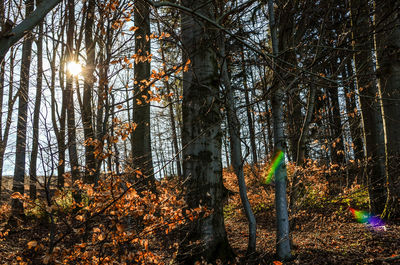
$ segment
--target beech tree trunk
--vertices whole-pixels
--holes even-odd
[[[225,228],[223,212],[223,202],[226,195],[226,189],[223,185],[222,176],[221,149],[221,140],[222,136],[221,125],[222,119],[220,111],[222,104],[219,98],[219,78],[216,54],[217,44],[217,31],[212,29],[206,22],[190,14],[182,12],[182,41],[184,49],[183,53],[184,62],[191,61],[189,68],[183,75],[183,101],[182,105],[183,117],[182,143],[183,147],[183,173],[187,190],[186,199],[189,208],[196,208],[200,205],[212,211],[210,215],[194,221],[192,228],[182,245],[178,259],[187,264],[192,264],[204,257],[209,263],[219,259],[224,263],[232,259],[233,253],[227,239]],[[183,0],[182,5],[193,10],[211,19],[215,19],[215,7],[213,3],[206,0]],[[202,241],[194,246],[193,242]]]
[[[20,77],[20,87],[18,93],[18,107],[17,132],[15,162],[13,185],[13,192],[18,192],[24,195],[25,162],[26,160],[26,143],[27,121],[27,114],[29,90],[29,76],[31,60],[32,46],[32,34],[28,33],[25,37],[22,48],[21,72]],[[16,215],[24,215],[23,202],[18,199],[12,199],[12,212]],[[27,18],[30,15],[34,7],[34,0],[28,0],[25,2],[26,6],[25,10]]]
[[[134,69],[135,85],[133,105],[133,121],[137,126],[133,133],[131,138],[132,142],[132,154],[133,166],[132,168],[141,170],[144,176],[143,183],[144,187],[151,188],[154,192],[155,186],[155,178],[153,174],[153,166],[151,150],[150,125],[150,103],[145,101],[151,96],[148,92],[151,88],[146,83],[150,77],[150,61],[146,58],[151,54],[149,37],[150,35],[150,7],[145,1],[139,0],[135,0],[134,24],[138,28],[135,33],[137,37],[135,39],[135,53],[140,59],[135,62]]]
[[[372,57],[371,59],[372,40],[369,35],[369,23],[370,19],[369,14],[368,1],[364,0],[351,0],[351,15],[354,59],[357,77],[357,88],[359,92],[365,143],[366,147],[367,179],[368,188],[370,200],[370,210],[375,214],[381,214],[385,207],[386,198],[385,191],[386,174],[385,163],[385,151],[383,123],[379,95],[380,93],[374,79]]]
[[[287,260],[291,258],[291,251],[289,229],[289,222],[287,206],[286,187],[287,174],[285,162],[283,158],[279,166],[278,166],[275,172],[275,198],[276,208],[277,230],[276,240],[277,244],[276,249],[277,255],[280,260]],[[278,83],[278,79],[274,77],[274,90],[271,103],[272,105],[273,125],[274,137],[274,145],[275,153],[280,152],[286,152],[285,147],[285,143],[286,141],[284,133],[284,117],[282,103],[284,101],[285,91],[281,84]],[[273,54],[276,58],[279,53],[277,33],[277,26],[275,21],[274,6],[274,0],[268,0],[268,6]]]
[[[388,206],[385,213],[388,216],[400,216],[400,170],[399,166],[400,162],[400,17],[399,12],[400,6],[400,2],[395,0],[381,2],[375,1],[375,23],[376,27],[375,42],[375,46],[377,62],[377,74],[382,97],[383,105],[384,121],[386,141],[386,150],[388,179],[389,187]]]

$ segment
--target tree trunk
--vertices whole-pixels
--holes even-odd
[[[277,222],[277,233],[276,240],[277,244],[276,248],[277,254],[280,260],[287,260],[291,258],[291,251],[289,229],[289,224],[287,207],[286,188],[287,171],[285,162],[283,158],[280,164],[275,171],[275,182],[276,180],[275,191],[276,214]],[[274,77],[274,89],[271,102],[272,106],[274,139],[274,143],[275,153],[281,152],[285,152],[286,139],[284,133],[284,120],[282,102],[284,102],[284,89],[282,88],[282,84],[278,84],[278,78]],[[274,0],[268,0],[268,6],[273,54],[276,58],[279,53],[278,45],[277,30],[274,11]],[[274,66],[274,70],[278,71]]]
[[[150,125],[150,104],[148,101],[149,96],[148,92],[151,88],[146,84],[150,77],[150,62],[146,57],[151,54],[150,47],[150,41],[147,36],[150,36],[150,20],[149,15],[150,9],[148,4],[141,0],[136,0],[135,4],[136,6],[134,16],[135,26],[137,27],[135,43],[135,53],[140,59],[135,60],[134,70],[135,84],[133,108],[133,121],[137,126],[132,135],[132,154],[133,166],[132,168],[141,170],[145,179],[143,181],[143,187],[139,187],[139,189],[144,189],[149,188],[153,191],[155,191],[155,178],[153,172],[153,166],[151,150]]]
[[[71,170],[71,174],[73,181],[77,180],[79,176],[79,167],[77,150],[76,135],[76,131],[75,112],[74,108],[73,87],[73,78],[72,74],[67,72],[66,84],[65,91],[65,101],[67,116],[67,124],[68,146]],[[73,48],[74,28],[75,24],[74,11],[75,9],[74,0],[68,0],[67,7],[68,5],[68,15],[67,38],[66,57],[68,61],[75,61],[75,58]]]
[[[37,162],[39,142],[39,120],[42,92],[43,66],[43,23],[41,22],[38,27],[37,52],[37,75],[36,94],[34,110],[33,125],[33,139],[29,170],[30,183],[30,187],[29,191],[30,197],[33,201],[36,197],[36,193],[37,173]],[[40,4],[41,1],[37,1],[37,5]]]
[[[250,140],[250,144],[252,157],[252,161],[253,165],[257,167],[258,162],[257,153],[257,149],[255,139],[255,132],[252,114],[252,107],[250,104],[249,93],[249,89],[247,79],[247,75],[245,63],[244,49],[242,45],[241,50],[241,59],[242,59],[241,63],[243,79],[243,84],[245,91],[246,114],[249,131]]]
[[[236,113],[236,109],[235,108],[236,104],[234,96],[234,92],[231,86],[230,78],[228,73],[227,56],[225,53],[225,42],[224,37],[222,34],[219,46],[219,50],[223,61],[222,62],[221,77],[225,88],[226,98],[225,105],[227,117],[230,140],[231,163],[238,180],[239,190],[240,196],[245,214],[248,221],[249,229],[249,238],[247,250],[247,256],[256,252],[256,220],[254,215],[247,195],[247,191],[243,169],[244,161],[242,157],[240,131],[240,123]]]
[[[14,49],[12,46],[10,53],[10,60],[9,64],[10,70],[9,80],[8,103],[7,114],[6,121],[3,134],[0,141],[0,202],[1,200],[1,186],[3,174],[4,158],[5,153],[7,145],[12,121],[14,105],[19,94],[13,95],[13,90],[14,68]],[[0,92],[0,97],[3,98],[4,94],[4,85],[1,94]],[[0,124],[2,128],[4,124]],[[1,106],[4,104],[2,102]]]
[[[355,93],[356,89],[355,87],[353,78],[349,81],[349,85],[345,84],[343,85],[345,95],[345,99],[347,114],[349,121],[350,133],[353,145],[354,157],[358,164],[363,160],[365,155],[364,150],[362,131],[362,127],[360,113],[356,104],[356,100]],[[344,70],[342,75],[344,80],[348,78],[353,76],[353,67],[350,60],[347,64],[347,70],[348,71]]]
[[[216,42],[217,32],[211,29],[209,24],[190,14],[182,12],[182,41],[184,49],[184,63],[190,58],[191,64],[188,70],[183,75],[183,101],[182,105],[183,117],[182,143],[183,147],[183,172],[187,189],[186,200],[189,208],[196,208],[200,205],[212,211],[208,216],[195,220],[192,227],[183,244],[177,259],[191,265],[203,256],[208,263],[219,259],[224,263],[233,258],[233,252],[228,242],[224,224],[223,203],[227,191],[223,185],[222,176],[221,151],[221,139],[222,135],[221,126],[222,117],[220,111],[222,105],[219,96],[219,78],[216,51],[217,46]],[[192,9],[211,19],[215,19],[215,5],[207,0],[182,0],[182,6]],[[202,242],[196,246],[190,245],[190,241],[194,242],[198,240]]]
[[[287,139],[289,146],[286,154],[289,160],[296,161],[298,143],[300,135],[303,118],[302,111],[302,102],[300,96],[300,91],[292,69],[287,66],[286,63],[297,65],[296,49],[297,45],[297,41],[295,33],[295,21],[294,23],[297,1],[289,1],[286,5],[280,4],[279,13],[277,17],[279,17],[279,24],[277,25],[278,36],[279,62],[276,63],[280,65],[278,68],[281,78],[285,80],[287,84],[294,82],[292,86],[294,88],[290,88],[286,91],[287,97],[286,96],[287,135],[288,133]]]
[[[61,64],[59,73],[60,81],[60,85],[62,93],[61,112],[60,116],[57,110],[57,107],[55,91],[56,71],[56,52],[57,44],[55,44],[55,48],[52,53],[52,59],[50,60],[51,78],[50,84],[51,100],[51,118],[53,126],[57,141],[58,152],[57,175],[57,187],[60,189],[64,187],[65,161],[65,152],[66,148],[65,141],[65,123],[66,109],[65,104],[64,81],[64,69],[63,64]],[[61,58],[65,58],[62,53]],[[57,124],[57,120],[59,120],[59,125]]]
[[[24,195],[25,162],[26,158],[26,143],[27,121],[27,114],[29,90],[29,74],[31,61],[32,43],[32,34],[28,33],[25,37],[22,48],[21,72],[20,77],[20,87],[18,93],[18,114],[16,147],[15,162],[15,167],[13,183],[13,192],[18,192]],[[24,213],[22,201],[18,199],[12,199],[12,210],[15,215],[23,215]],[[34,0],[26,0],[26,17],[28,17],[33,10],[34,6]]]
[[[388,206],[385,212],[386,216],[400,216],[400,171],[399,167],[400,161],[400,17],[399,13],[400,5],[399,1],[393,0],[380,2],[375,1],[375,23],[376,27],[375,42],[375,46],[377,62],[377,75],[382,96],[386,142],[387,154],[387,166],[389,189]]]
[[[367,179],[368,188],[370,200],[370,210],[375,214],[381,214],[384,210],[386,198],[385,191],[386,174],[385,163],[384,134],[382,116],[380,105],[379,92],[374,80],[373,69],[373,64],[371,56],[372,42],[369,33],[369,14],[368,1],[364,0],[351,0],[351,10],[352,30],[354,57],[357,81],[357,86],[360,96],[360,102],[362,113],[363,128],[366,147]]]
[[[47,0],[36,8],[36,9],[32,14],[33,8],[32,6],[30,13],[25,16],[26,17],[22,22],[12,29],[10,33],[6,36],[0,36],[0,62],[2,62],[9,48],[25,36],[25,34],[33,29],[46,15],[49,12],[59,3],[62,1],[60,0]],[[27,1],[24,2],[28,5]]]
[[[0,109],[2,110],[3,108],[4,85],[5,71],[5,61],[3,60],[4,61],[0,61]],[[5,13],[4,2],[0,2],[0,25],[2,29],[2,31],[4,31],[5,23]],[[3,154],[0,158],[0,202],[1,204],[1,200],[2,180],[2,168],[4,159],[4,155]],[[1,133],[0,134],[0,156],[3,150],[2,146],[3,140]],[[3,113],[1,110],[0,115],[0,128],[2,128],[2,115]]]
[[[345,156],[343,138],[343,134],[341,116],[339,105],[339,101],[338,88],[336,85],[333,85],[329,87],[328,86],[327,91],[329,96],[329,100],[330,104],[329,109],[330,109],[329,114],[331,118],[331,125],[330,123],[331,131],[331,151],[332,149],[331,156],[331,160],[333,164],[344,165],[345,161]]]
[[[96,183],[98,174],[96,171],[96,165],[93,140],[95,139],[93,124],[92,101],[93,88],[95,80],[94,76],[95,64],[95,43],[93,39],[93,31],[95,11],[95,0],[88,0],[86,4],[86,22],[84,27],[85,35],[85,45],[87,58],[84,75],[84,88],[83,97],[82,120],[84,132],[85,146],[85,162],[86,166],[85,168],[84,183]]]

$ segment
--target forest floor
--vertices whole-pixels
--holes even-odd
[[[245,257],[248,237],[248,224],[241,207],[235,175],[226,171],[224,175],[226,187],[233,192],[224,208],[226,230],[228,234],[229,241],[236,255],[237,264],[396,264],[400,264],[400,219],[385,221],[385,226],[378,231],[370,229],[365,224],[357,222],[349,210],[350,206],[355,208],[366,209],[366,194],[365,190],[357,186],[337,195],[328,197],[324,192],[313,193],[308,190],[308,195],[303,199],[296,216],[296,226],[291,232],[293,244],[292,252],[294,260],[283,263],[278,262],[275,256],[275,219],[273,186],[260,185],[258,181],[247,175],[248,193],[257,221],[257,252],[250,257]],[[49,233],[49,225],[32,219],[16,228],[7,229],[8,225],[5,216],[0,216],[0,264],[40,264],[37,257],[29,261],[29,257],[36,256],[31,252],[37,248],[36,244],[29,246],[30,242],[38,242]],[[173,264],[172,254],[158,242],[152,248],[165,264]],[[5,205],[0,213],[7,212]],[[315,188],[324,189],[317,185],[310,185]]]
[[[400,264],[400,219],[385,221],[385,226],[375,230],[371,229],[365,224],[357,222],[349,207],[361,210],[368,210],[368,194],[366,189],[359,185],[353,185],[349,188],[344,188],[341,193],[329,195],[326,182],[321,180],[321,172],[313,174],[311,178],[303,177],[307,188],[299,203],[299,209],[296,215],[296,226],[291,230],[293,260],[284,264]],[[276,243],[275,228],[274,190],[272,185],[267,186],[263,185],[248,173],[246,177],[249,198],[255,214],[257,223],[257,253],[250,258],[244,259],[248,241],[248,224],[242,209],[235,179],[237,177],[231,173],[225,172],[225,186],[235,192],[225,207],[226,225],[229,241],[243,264],[280,264],[275,257],[275,247]],[[288,172],[293,172],[289,165]]]
[[[400,264],[400,221],[387,223],[386,226],[386,231],[371,231],[365,224],[357,223],[350,214],[346,214],[343,218],[331,212],[311,212],[303,213],[301,218],[297,221],[298,225],[291,233],[293,244],[292,252],[294,259],[290,262],[285,262],[285,264]],[[275,217],[273,211],[269,213],[259,214],[256,215],[257,223],[257,252],[253,257],[246,260],[242,258],[242,263],[247,264],[280,264],[275,257]],[[226,220],[226,226],[230,243],[239,257],[244,257],[246,252],[248,231],[245,217],[233,217]]]

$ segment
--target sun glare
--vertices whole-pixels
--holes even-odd
[[[67,63],[67,69],[70,74],[75,76],[79,75],[82,71],[82,67],[79,63],[72,61]]]

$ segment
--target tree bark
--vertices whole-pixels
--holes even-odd
[[[29,170],[30,186],[29,191],[30,197],[32,200],[36,199],[36,184],[38,180],[37,177],[37,162],[39,142],[39,119],[41,103],[42,93],[43,67],[43,22],[40,22],[38,26],[38,38],[36,43],[37,45],[37,75],[36,94],[34,110],[33,125],[33,140],[31,154]],[[42,2],[39,0],[37,3],[38,5]]]
[[[390,1],[380,2],[375,1],[375,24],[376,28],[375,41],[375,46],[377,62],[377,74],[382,97],[383,105],[384,121],[386,141],[386,149],[388,180],[389,185],[388,194],[388,206],[385,211],[385,215],[390,216],[400,216],[400,170],[398,165],[400,164],[400,14],[400,2],[395,0]]]
[[[370,210],[375,214],[381,214],[385,207],[386,196],[385,193],[386,171],[385,166],[385,154],[384,133],[382,115],[380,106],[379,91],[374,80],[372,56],[371,52],[372,46],[372,40],[369,35],[369,14],[368,1],[364,0],[351,0],[351,14],[353,45],[356,74],[357,86],[360,96],[360,102],[362,113],[362,117],[364,136],[366,146],[367,182],[370,200]]]
[[[24,195],[25,162],[26,158],[26,143],[27,121],[27,114],[29,90],[29,74],[31,61],[32,41],[32,34],[28,33],[25,37],[22,48],[21,74],[20,75],[20,87],[18,93],[18,103],[17,136],[16,143],[15,166],[13,184],[13,192],[18,192]],[[24,211],[22,201],[18,199],[12,199],[12,212],[16,215],[24,215]],[[26,0],[26,16],[28,17],[34,9],[34,0]]]
[[[190,14],[182,12],[182,41],[184,49],[183,53],[184,63],[190,58],[191,64],[188,69],[183,75],[183,101],[182,105],[183,117],[182,143],[183,147],[183,172],[187,189],[186,200],[189,208],[196,208],[200,205],[212,211],[207,217],[200,218],[194,221],[192,228],[183,242],[178,259],[190,265],[202,257],[208,262],[212,262],[219,258],[224,264],[233,257],[233,252],[228,242],[225,228],[223,212],[223,202],[226,195],[226,189],[223,185],[222,176],[221,149],[221,139],[222,135],[221,126],[222,119],[220,111],[222,104],[219,98],[219,78],[216,54],[217,43],[216,42],[217,32],[210,27],[207,23]],[[206,0],[182,0],[182,6],[192,9],[210,19],[214,19],[215,13],[215,7],[213,3]],[[190,245],[190,241],[194,242],[198,240],[202,242],[197,246]]]
[[[95,80],[94,76],[95,64],[95,43],[93,39],[93,31],[95,12],[95,0],[88,0],[86,8],[86,22],[84,27],[85,35],[85,45],[87,58],[84,75],[84,88],[83,97],[82,120],[84,132],[85,146],[85,162],[86,166],[85,168],[84,183],[96,183],[98,174],[96,171],[96,163],[94,151],[95,151],[93,140],[95,139],[93,124],[92,101],[93,88]]]
[[[135,32],[136,36],[135,43],[135,54],[140,58],[135,61],[134,69],[135,85],[133,107],[133,121],[137,126],[133,133],[131,138],[132,142],[132,158],[133,166],[132,168],[141,170],[144,178],[142,183],[143,187],[139,187],[139,189],[148,188],[155,192],[155,178],[153,172],[153,166],[151,149],[150,126],[150,109],[149,96],[148,92],[151,88],[146,84],[150,77],[150,61],[146,58],[151,54],[149,37],[150,35],[150,8],[148,4],[141,0],[136,0],[135,4],[136,6],[134,16],[135,26],[139,28]]]
[[[10,33],[5,36],[0,36],[0,62],[2,62],[6,54],[10,47],[22,38],[25,34],[33,29],[46,15],[49,12],[59,3],[62,1],[60,0],[47,0],[37,7],[35,11],[31,14],[27,15],[25,19],[18,25],[12,29]]]
[[[73,92],[73,77],[71,73],[67,72],[66,78],[65,97],[65,101],[67,116],[67,123],[68,147],[70,162],[71,170],[71,174],[73,181],[77,180],[79,176],[79,167],[77,150],[76,135],[76,127],[75,116]],[[73,43],[75,22],[74,13],[75,7],[74,0],[68,0],[67,5],[68,14],[67,37],[66,57],[68,61],[75,61],[75,58],[73,48]]]
[[[289,229],[289,221],[287,208],[286,185],[287,174],[285,161],[283,160],[277,168],[275,172],[275,199],[276,207],[277,229],[277,233],[276,240],[277,244],[276,248],[277,254],[280,260],[286,260],[291,259],[291,251]],[[285,91],[279,83],[276,77],[274,79],[274,90],[271,103],[272,104],[274,143],[275,153],[280,152],[285,152],[285,143],[286,141],[284,133],[284,120],[282,104],[284,101],[284,95]],[[277,26],[275,21],[274,6],[274,0],[268,0],[269,19],[273,54],[276,58],[279,53],[277,33]],[[274,63],[276,64],[276,59]]]
[[[14,65],[14,50],[15,49],[11,48],[10,56],[10,60],[9,64],[10,68],[9,83],[8,100],[8,104],[6,121],[3,134],[0,140],[0,194],[1,196],[1,184],[3,175],[4,157],[8,141],[10,128],[11,126],[13,114],[13,108],[17,98],[18,94],[14,95],[13,94]],[[4,90],[3,89],[1,94],[0,92],[0,97],[1,97],[5,96],[3,94]],[[3,124],[1,124],[0,123],[1,127],[3,127]],[[0,201],[1,201],[1,197],[0,196]]]

